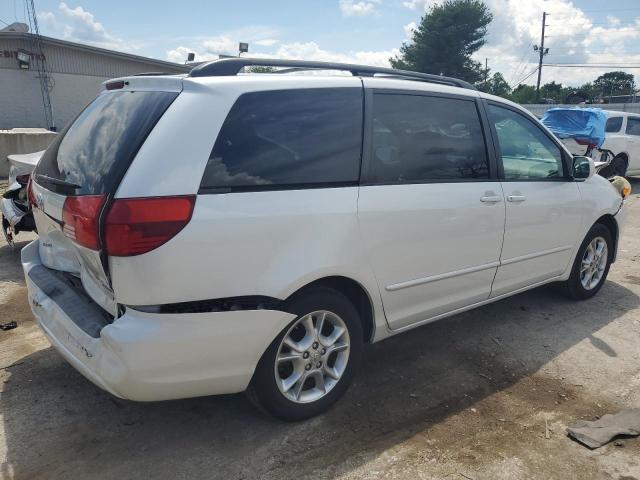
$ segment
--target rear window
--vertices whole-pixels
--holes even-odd
[[[606,123],[605,130],[608,133],[612,133],[619,132],[622,126],[623,117],[611,117],[609,118],[608,118]]]
[[[640,118],[636,117],[627,117],[627,121],[626,132],[627,134],[636,136],[640,136]]]
[[[102,94],[86,107],[65,131],[61,133],[44,154],[35,171],[36,181],[50,189],[65,194],[88,195],[108,193],[115,190],[138,150],[155,124],[178,94],[177,92],[124,91]]]
[[[229,113],[218,135],[202,179],[201,188],[204,192],[240,191],[346,185],[357,183],[359,176],[361,151],[363,103],[362,88],[332,88],[328,89],[300,89],[281,91],[252,92],[240,96]]]

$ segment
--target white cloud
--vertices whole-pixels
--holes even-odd
[[[80,6],[73,8],[69,7],[65,2],[61,2],[58,7],[58,13],[48,12],[42,12],[38,14],[38,18],[46,30],[67,40],[90,44],[104,48],[129,51],[136,50],[136,46],[121,39],[107,32],[103,25],[95,19],[94,15]]]
[[[256,45],[263,46],[272,46],[280,42],[276,39],[267,38],[267,39],[258,40],[254,42]]]
[[[272,57],[278,58],[295,59],[304,59],[320,61],[329,61],[388,67],[389,65],[389,58],[398,54],[399,49],[393,49],[382,51],[351,51],[344,53],[331,52],[323,49],[315,42],[299,42],[281,45]]]
[[[607,26],[598,26],[569,0],[486,0],[487,5],[494,15],[494,19],[490,26],[486,44],[474,57],[484,64],[485,57],[489,59],[489,66],[493,72],[500,71],[511,84],[516,83],[537,67],[538,56],[532,47],[540,42],[540,34],[543,10],[548,12],[545,47],[549,47],[549,53],[545,58],[545,63],[624,63],[638,61],[639,55],[630,52],[640,40],[640,20],[626,26],[609,17]],[[543,67],[542,83],[554,81],[569,85],[578,85],[592,80],[601,74],[612,69]],[[532,74],[524,83],[535,84],[536,75]]]
[[[442,3],[443,0],[409,0],[403,2],[403,6],[408,8],[414,10],[426,11],[430,6]]]
[[[202,42],[202,46],[203,46],[206,52],[214,54],[237,55],[239,47],[239,42],[234,40],[227,36],[218,36],[206,40]]]
[[[179,46],[174,49],[168,51],[166,58],[169,61],[177,63],[184,63],[187,59],[189,53],[195,53],[195,61],[205,61],[217,59],[218,55],[213,54],[203,51],[198,51],[187,47]]]
[[[399,54],[399,49],[393,49],[377,51],[351,51],[339,53],[323,49],[315,42],[293,42],[289,43],[280,43],[276,49],[271,51],[251,53],[251,57],[262,58],[273,58],[340,62],[376,66],[389,67],[389,58]],[[196,53],[195,61],[204,61],[218,58],[217,51],[209,51],[210,47],[226,46],[225,41],[219,39],[227,37],[220,37],[216,40],[205,40],[196,48],[191,48],[180,46],[167,52],[167,59],[182,64],[187,58],[188,53],[192,52]]]
[[[616,26],[620,25],[621,21],[620,18],[617,17],[612,15],[607,15],[606,18],[608,23],[612,26]]]
[[[364,0],[360,1],[352,0],[339,0],[339,6],[341,11],[344,16],[363,16],[372,14],[376,12],[376,6],[381,3],[381,0]]]
[[[409,24],[404,25],[403,30],[404,28],[405,37],[408,39],[412,39],[414,33],[417,28],[417,23],[412,21],[413,22],[407,23]]]
[[[486,45],[475,55],[475,59],[484,64],[485,58],[489,58],[489,66],[493,72],[501,71],[509,82],[515,83],[537,67],[537,56],[532,47],[540,42],[540,34],[543,11],[549,12],[546,45],[551,51],[545,58],[546,63],[598,63],[607,62],[620,63],[637,61],[638,55],[629,52],[640,39],[640,21],[624,26],[619,18],[612,15],[606,16],[607,26],[595,26],[590,18],[570,0],[484,0],[495,17],[489,27]],[[610,69],[591,69],[543,67],[543,83],[554,80],[566,84],[575,85],[590,81]],[[433,5],[443,4],[443,0],[404,0],[403,5],[407,8],[423,12]],[[406,37],[410,38],[411,24],[404,26]],[[525,83],[534,84],[537,77],[534,73]]]

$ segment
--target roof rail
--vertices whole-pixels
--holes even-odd
[[[449,85],[467,89],[477,90],[474,86],[465,81],[449,77],[397,69],[341,63],[297,60],[290,60],[259,58],[225,58],[204,63],[195,67],[190,71],[189,76],[194,77],[225,76],[235,76],[245,67],[257,66],[272,67],[285,67],[288,71],[315,70],[331,70],[348,71],[354,76],[372,76],[377,75]]]

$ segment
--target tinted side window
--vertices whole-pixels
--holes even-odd
[[[627,120],[626,133],[630,135],[635,135],[640,136],[640,118],[628,117],[627,116]]]
[[[622,126],[622,122],[623,118],[621,117],[611,117],[607,119],[605,127],[605,132],[610,133],[614,133],[619,132]]]
[[[288,186],[302,186],[357,182],[359,177],[361,150],[363,98],[361,88],[327,88],[256,92],[244,94],[234,104],[220,131],[209,159],[201,184],[202,189],[221,189],[250,190]]]
[[[482,129],[475,102],[470,100],[400,94],[375,94],[373,105],[372,162],[369,181],[375,183],[417,183],[427,181],[442,181],[466,179],[485,179],[489,177],[488,161]]]
[[[504,179],[527,180],[533,180],[559,178],[563,176],[562,157],[560,148],[530,119],[509,109],[489,104],[489,114],[497,133],[504,171]]]

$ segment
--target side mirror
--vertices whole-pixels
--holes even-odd
[[[594,176],[596,172],[595,164],[592,158],[582,156],[573,156],[573,179],[577,181],[583,181],[588,179]]]

